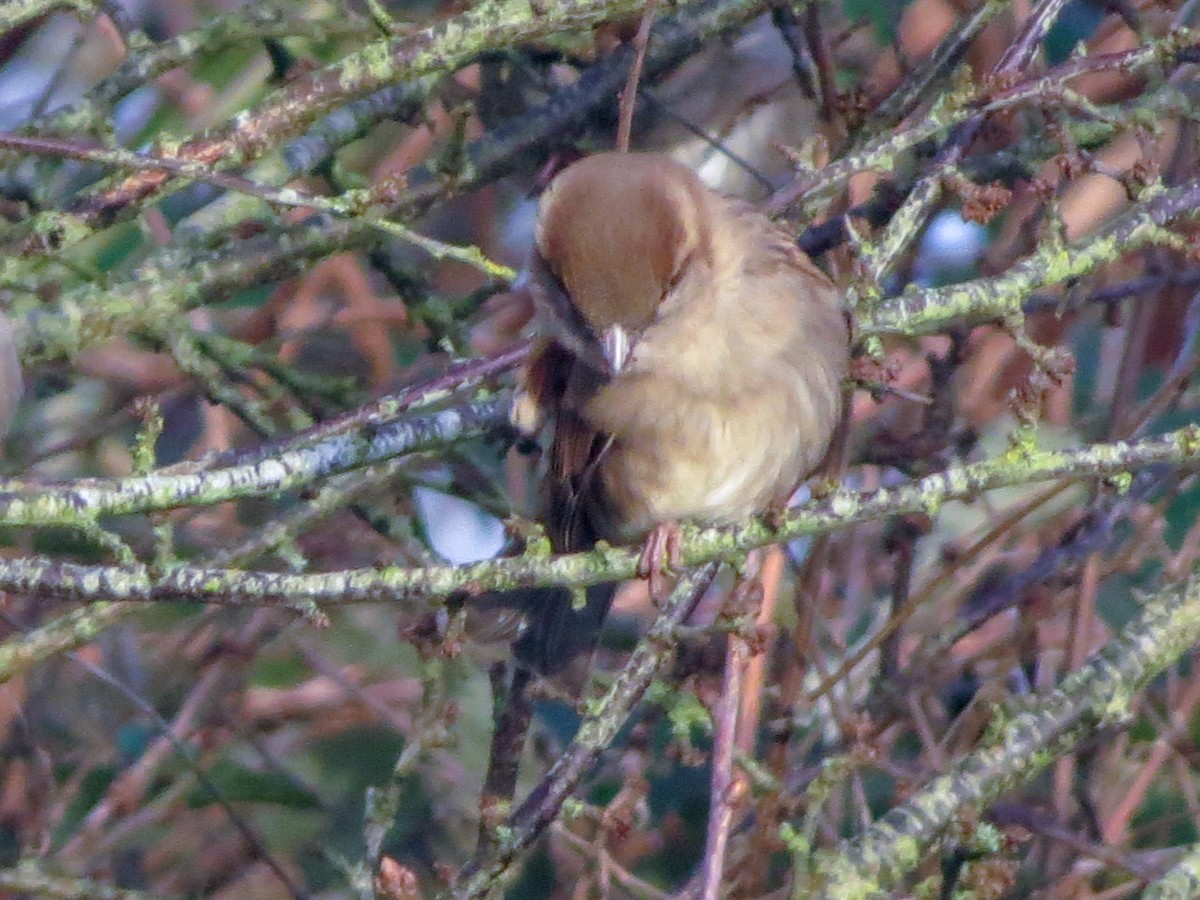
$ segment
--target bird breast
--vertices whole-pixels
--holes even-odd
[[[582,411],[598,432],[611,436],[611,444],[599,463],[599,487],[609,541],[634,541],[660,522],[689,521],[716,524],[735,522],[786,499],[799,480],[820,464],[841,411],[841,380],[847,356],[845,325],[832,284],[813,281],[812,273],[787,269],[740,280],[735,296],[714,297],[710,303],[693,301],[680,307],[678,319],[650,329],[636,347],[629,370],[594,392]]]

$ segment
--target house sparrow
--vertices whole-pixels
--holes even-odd
[[[799,481],[820,464],[842,413],[842,380],[848,363],[848,335],[839,293],[831,281],[764,216],[705,187],[691,170],[663,155],[603,153],[576,162],[557,176],[541,198],[533,248],[526,271],[540,337],[514,404],[514,422],[521,431],[548,435],[542,516],[555,552],[584,550],[600,539],[616,544],[645,540],[644,569],[660,569],[663,540],[679,522],[729,524],[785,502]],[[577,610],[564,591],[530,591],[526,628],[515,647],[518,659],[551,677],[592,650],[615,587],[601,584],[589,590],[586,603]]]

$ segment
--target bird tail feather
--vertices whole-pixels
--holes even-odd
[[[526,611],[527,622],[523,632],[514,645],[514,651],[517,659],[546,677],[561,683],[565,680],[582,688],[601,630],[617,589],[616,582],[588,586],[583,607],[576,610],[571,592],[561,588],[550,588],[527,591],[522,598]]]

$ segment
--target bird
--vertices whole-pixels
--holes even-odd
[[[850,334],[840,291],[785,232],[751,206],[708,189],[691,169],[663,154],[604,152],[572,162],[551,181],[539,200],[533,245],[521,278],[533,301],[535,344],[518,383],[511,416],[517,431],[542,442],[540,517],[555,553],[585,550],[602,540],[615,545],[644,542],[639,574],[648,577],[660,570],[682,523],[717,525],[734,523],[784,505],[800,481],[820,466],[841,418]],[[556,676],[590,659],[617,586],[605,583],[589,588],[582,606],[564,589],[539,589],[526,594],[526,626],[513,647],[516,658],[545,676]]]

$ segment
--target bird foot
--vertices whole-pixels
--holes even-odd
[[[656,602],[664,598],[668,591],[669,576],[677,572],[682,566],[681,544],[682,534],[680,526],[673,522],[659,524],[653,528],[645,540],[639,558],[637,570],[638,577],[648,580],[651,598]]]
[[[763,512],[761,517],[764,524],[773,531],[778,531],[786,521],[788,510],[786,499],[782,501],[775,501],[769,504]]]

